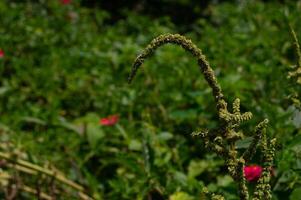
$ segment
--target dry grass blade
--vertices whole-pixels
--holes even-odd
[[[1,152],[0,153],[0,158],[5,160],[12,164],[14,164],[10,166],[15,169],[32,175],[39,174],[44,174],[55,179],[55,180],[64,184],[77,191],[79,197],[84,200],[89,200],[94,199],[85,193],[85,189],[80,185],[68,179],[64,176],[61,174],[51,170],[42,167],[18,158],[13,155],[7,153]]]

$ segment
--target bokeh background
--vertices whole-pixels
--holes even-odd
[[[301,193],[301,114],[289,98],[296,92],[301,92],[298,84],[287,79],[288,70],[297,63],[289,23],[301,41],[301,1],[239,1],[141,0],[100,1],[96,0],[0,0],[0,7],[0,114],[0,151],[7,154],[12,152],[31,163],[60,171],[68,178],[84,186],[85,190],[96,199],[149,199],[196,200],[205,185],[210,191],[224,194],[228,200],[237,199],[235,184],[226,172],[221,159],[206,150],[200,139],[191,137],[193,130],[216,127],[218,123],[215,107],[211,92],[198,68],[195,60],[183,50],[174,46],[166,46],[158,50],[154,56],[146,62],[131,86],[126,82],[134,59],[153,38],[163,33],[180,33],[192,39],[203,51],[215,72],[228,101],[232,102],[236,97],[241,98],[242,111],[252,111],[254,118],[243,126],[245,132],[251,135],[256,124],[265,118],[269,118],[268,136],[277,138],[279,142],[272,183],[274,199],[299,200]],[[47,192],[47,182],[39,183],[39,177],[20,172],[0,159],[0,173],[12,174],[11,181],[0,180],[2,186],[0,197],[5,198],[9,193],[9,188],[18,181]],[[14,199],[36,199],[35,195],[17,189]],[[76,199],[71,191],[63,195],[57,194],[56,199]],[[245,148],[250,140],[240,142],[237,148]],[[111,116],[115,117],[112,123],[105,123]],[[254,164],[260,164],[255,157]]]

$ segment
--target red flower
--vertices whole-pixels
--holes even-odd
[[[105,118],[100,119],[100,125],[105,126],[112,126],[116,124],[119,120],[119,116],[117,115],[112,115],[110,116],[109,116]]]
[[[252,165],[250,166],[245,166],[243,170],[244,170],[244,175],[246,179],[250,182],[257,181],[260,177],[262,173],[263,169],[261,166],[256,165]]]
[[[0,59],[4,57],[5,54],[3,50],[0,49]]]
[[[60,3],[66,5],[71,4],[72,0],[60,0]]]

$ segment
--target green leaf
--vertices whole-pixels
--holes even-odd
[[[90,142],[91,147],[95,148],[99,142],[104,136],[105,135],[103,131],[98,124],[96,125],[92,123],[88,123],[90,124],[87,124],[87,137],[89,144]]]
[[[134,139],[132,139],[129,144],[129,149],[131,150],[138,151],[142,149],[142,145],[141,141]]]
[[[252,137],[247,137],[241,140],[238,140],[235,145],[237,149],[243,149],[248,148],[251,143],[253,139]]]
[[[217,181],[217,185],[221,187],[226,187],[230,185],[232,182],[233,184],[233,179],[228,175],[224,175],[226,176],[218,176]]]
[[[169,197],[169,200],[195,200],[195,198],[184,192],[177,192],[173,194]]]
[[[76,119],[74,123],[80,125],[84,125],[87,138],[88,141],[92,148],[95,148],[99,142],[105,135],[100,125],[99,124],[99,117],[97,114],[93,113],[89,113],[83,117]]]
[[[166,141],[172,139],[174,137],[172,133],[168,132],[162,132],[158,134],[157,137],[160,141]]]
[[[186,110],[177,110],[173,111],[170,113],[170,117],[171,119],[180,120],[195,119],[197,116],[197,111],[193,109],[188,109]]]
[[[295,189],[294,189],[289,198],[291,200],[300,200],[301,194],[301,188],[297,188]]]
[[[192,160],[189,165],[188,168],[188,177],[195,177],[201,174],[208,168],[209,164],[207,161],[203,160],[195,161],[197,160]]]

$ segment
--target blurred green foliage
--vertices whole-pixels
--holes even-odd
[[[185,25],[174,25],[169,17],[163,16],[154,19],[132,11],[126,11],[127,17],[110,24],[105,22],[113,16],[104,10],[81,7],[79,2],[75,1],[68,5],[63,5],[56,1],[48,1],[20,3],[0,1],[0,47],[6,54],[0,61],[0,115],[1,143],[11,142],[18,148],[30,155],[30,161],[39,164],[48,161],[67,174],[69,178],[84,184],[96,198],[105,199],[197,199],[204,185],[214,192],[224,194],[227,199],[236,199],[236,186],[226,173],[222,162],[214,155],[204,149],[202,142],[191,137],[189,133],[199,128],[215,128],[217,121],[214,105],[210,90],[207,86],[194,60],[178,47],[168,46],[159,50],[153,58],[145,63],[143,70],[132,85],[126,84],[126,78],[135,57],[151,39],[161,34],[182,32]],[[286,78],[289,66],[294,65],[295,57],[288,22],[292,24],[299,38],[301,38],[301,5],[300,1],[284,4],[253,1],[236,4],[226,3],[207,6],[206,12],[210,17],[198,18],[195,23],[190,24],[191,30],[182,33],[193,40],[204,52],[215,71],[226,97],[231,102],[236,96],[241,99],[242,111],[251,110],[255,117],[243,127],[247,131],[265,117],[270,119],[269,134],[279,139],[279,151],[275,165],[275,174],[272,185],[275,199],[288,198],[298,200],[301,184],[301,137],[300,132],[301,122],[300,112],[290,104],[288,98],[292,85]],[[120,120],[117,125],[108,127],[98,125],[100,118],[113,114],[119,114]],[[244,142],[249,141],[243,141],[238,148],[245,148]]]

